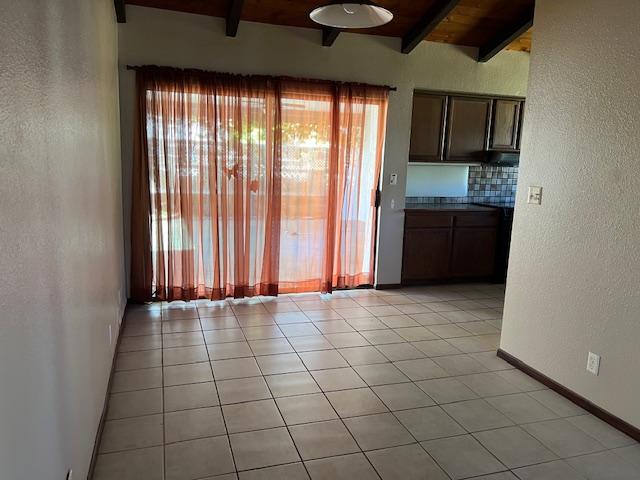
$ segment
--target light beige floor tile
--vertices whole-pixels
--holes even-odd
[[[520,393],[520,389],[515,385],[507,381],[501,377],[495,372],[459,376],[457,377],[459,381],[463,383],[471,389],[477,394],[482,397],[486,397]]]
[[[466,433],[464,429],[458,424],[441,408],[437,406],[426,407],[396,412],[395,414],[398,419],[410,432],[418,441],[423,441],[446,437],[454,436]]]
[[[121,371],[115,372],[112,379],[111,393],[115,393],[138,390],[162,387],[162,368],[145,368],[147,369]]]
[[[499,429],[480,432],[473,435],[479,442],[505,465],[510,468],[514,468],[546,462],[558,459],[555,455],[534,438],[519,427],[509,427]]]
[[[403,338],[408,341],[412,342],[416,342],[428,340],[435,340],[440,339],[425,327],[419,326],[418,327],[394,328],[394,331]]]
[[[440,439],[420,443],[424,448],[449,475],[454,480],[487,474],[506,470],[506,467],[498,461],[479,443],[470,435],[464,435],[460,436]]]
[[[514,471],[521,480],[586,480],[586,477],[579,473],[563,460],[558,460],[550,462],[538,464],[516,469]]]
[[[401,383],[410,381],[400,370],[390,363],[384,363],[386,364],[366,365],[361,365],[353,367],[360,377],[370,386],[377,385],[381,385]]]
[[[258,340],[276,338],[281,338],[285,336],[277,325],[263,325],[265,326],[244,327],[242,330],[246,339],[249,340]]]
[[[186,346],[203,345],[204,341],[203,332],[183,332],[179,333],[163,334],[162,339],[162,344],[163,348],[186,347]]]
[[[125,418],[162,413],[163,409],[162,388],[127,392],[112,394],[109,399],[107,414],[106,419],[108,420]]]
[[[328,321],[333,320],[340,320],[342,319],[341,315],[337,312],[331,309],[325,309],[321,310],[306,310],[305,314],[308,318],[314,322]]]
[[[367,317],[363,317],[357,318],[347,317],[346,320],[349,325],[361,333],[365,331],[373,330],[388,329],[385,324],[375,317],[371,316]]]
[[[266,376],[265,378],[273,395],[276,397],[299,395],[314,393],[319,393],[320,389],[309,372],[297,372]]]
[[[388,359],[393,362],[406,360],[423,358],[425,355],[411,344],[405,342],[403,343],[397,343],[380,345],[376,345],[376,348]]]
[[[305,463],[311,476],[312,480],[350,480],[354,479],[363,480],[374,480],[379,478],[374,469],[362,453],[353,454],[314,460],[310,460]]]
[[[262,375],[261,371],[254,357],[248,357],[244,358],[240,358],[221,360],[215,360],[211,362],[213,371],[214,379],[217,381],[238,378],[242,378],[260,376]]]
[[[544,390],[540,390],[528,392],[528,395],[536,400],[561,417],[577,416],[586,414],[587,412],[572,402],[553,391],[548,389]]]
[[[289,353],[285,354],[279,354],[255,357],[257,362],[263,375],[269,375],[305,371],[306,369],[299,356],[295,353]]]
[[[312,323],[300,323],[296,324],[287,324],[278,326],[286,337],[298,337],[305,336],[320,335],[321,331]]]
[[[142,369],[162,366],[162,350],[158,349],[134,352],[118,353],[115,366],[115,371]]]
[[[390,328],[386,327],[386,325],[382,325],[383,328],[378,330],[371,330],[361,331],[360,333],[370,344],[375,345],[398,344],[404,344],[407,342],[403,338]]]
[[[211,360],[218,360],[248,357],[252,357],[253,353],[247,342],[234,342],[230,343],[212,344],[207,347],[209,354]]]
[[[245,341],[245,337],[241,328],[231,328],[227,329],[208,330],[204,332],[204,336],[205,342],[208,345],[223,343],[237,342],[241,342]]]
[[[334,348],[328,340],[322,336],[314,335],[315,336],[299,337],[290,337],[289,342],[292,346],[296,352],[303,352],[325,350]]]
[[[474,353],[468,354],[473,358],[482,364],[490,371],[496,371],[503,370],[511,369],[515,368],[502,359],[498,357],[495,352],[480,352],[478,353]]]
[[[445,324],[441,325],[431,325],[428,327],[430,331],[439,337],[444,339],[462,337],[472,336],[472,334],[466,330],[461,328],[454,324]]]
[[[181,385],[186,384],[208,382],[213,381],[213,377],[210,364],[207,362],[201,362],[203,363],[198,363],[183,365],[165,366],[163,370],[164,386],[170,386]]]
[[[163,450],[162,446],[153,447],[107,454],[98,455],[97,457],[93,480],[163,480],[164,463]]]
[[[263,430],[234,434],[230,435],[231,445],[238,470],[247,470],[301,461],[289,433],[286,428],[274,428],[276,429]]]
[[[358,446],[341,421],[336,420],[294,426],[290,427],[290,432],[303,460],[307,460],[345,454],[359,452]]]
[[[162,322],[155,322],[151,321],[147,322],[137,321],[126,321],[122,333],[122,337],[137,336],[158,335],[162,333]]]
[[[487,401],[517,424],[529,423],[559,418],[551,411],[531,397],[524,393],[487,398]]]
[[[420,327],[420,324],[408,315],[400,314],[402,315],[392,315],[388,316],[378,317],[388,328],[396,329],[414,327]]]
[[[602,444],[609,449],[617,448],[635,444],[635,440],[592,415],[590,414],[569,418],[567,420],[580,429],[597,440]]]
[[[308,480],[309,476],[305,468],[302,463],[290,463],[292,464],[280,465],[271,467],[267,467],[259,469],[240,472],[239,476],[240,480]]]
[[[263,326],[276,325],[275,320],[272,315],[268,313],[262,314],[255,314],[237,315],[237,322],[242,328],[249,327]]]
[[[383,480],[448,480],[449,478],[427,453],[417,444],[396,447],[368,452],[365,453]]]
[[[484,400],[470,400],[466,401],[442,405],[444,410],[468,431],[473,432],[509,426],[514,425],[509,419],[493,407]]]
[[[428,341],[413,342],[413,346],[429,357],[433,357],[449,355],[463,353],[445,340],[426,340]]]
[[[477,395],[465,385],[455,378],[441,378],[416,382],[416,385],[420,388],[439,404],[443,404],[475,399],[477,398]]]
[[[225,426],[220,407],[212,407],[171,412],[165,414],[165,443],[170,443],[226,434]]]
[[[205,331],[210,330],[236,328],[240,326],[235,316],[221,316],[223,317],[204,318],[200,318],[201,329]]]
[[[609,452],[600,452],[579,457],[571,458],[566,460],[573,468],[581,473],[591,480],[638,480],[640,472],[636,468],[613,453]]]
[[[343,333],[333,333],[324,335],[327,340],[336,348],[345,348],[350,347],[365,346],[370,345],[368,341],[361,335],[357,332],[347,332]]]
[[[198,318],[193,319],[177,320],[171,320],[162,322],[162,333],[176,333],[187,332],[200,331],[201,327],[200,322]]]
[[[338,414],[342,418],[360,415],[366,415],[387,412],[387,408],[371,389],[367,388],[362,388],[358,389],[344,390],[326,393],[326,396]]]
[[[164,408],[166,412],[196,408],[200,408],[218,405],[219,403],[217,391],[214,382],[191,384],[164,388]]]
[[[557,455],[562,458],[593,453],[607,448],[595,439],[571,423],[564,419],[560,419],[528,424],[521,427],[536,438]]]
[[[390,361],[373,346],[364,346],[362,347],[354,347],[339,349],[340,355],[346,359],[351,366],[360,365],[370,365],[390,362]]]
[[[100,453],[107,453],[140,448],[162,445],[163,441],[163,426],[162,415],[150,415],[138,417],[115,420],[109,420],[105,422],[99,449]]]
[[[319,421],[330,420],[338,418],[333,408],[323,393],[305,395],[275,398],[276,402],[287,425],[292,425]]]
[[[235,470],[227,436],[225,435],[170,444],[165,446],[165,455],[166,469],[165,476],[166,480],[187,480],[229,473]]]
[[[365,307],[371,314],[377,317],[391,316],[396,315],[401,315],[402,313],[395,307],[391,305],[386,305],[384,306],[375,306]],[[384,322],[384,319],[381,320]]]
[[[311,374],[320,387],[324,392],[349,389],[355,388],[366,387],[366,383],[360,378],[351,367],[326,370],[320,370],[312,371]]]
[[[305,315],[302,311],[297,311],[295,312],[290,312],[274,313],[273,316],[275,320],[278,325],[301,323],[311,322],[311,319]]]
[[[337,350],[320,350],[322,351],[304,352],[300,353],[299,355],[307,369],[312,370],[328,369],[332,368],[347,367],[348,363]]]
[[[200,345],[196,346],[169,348],[164,349],[162,353],[163,357],[163,364],[166,366],[203,362],[207,362],[209,358],[207,350],[204,345]]]
[[[276,339],[253,340],[249,341],[250,348],[255,356],[287,353],[295,352],[286,338],[274,338]]]
[[[478,362],[467,354],[460,354],[458,355],[454,355],[434,357],[433,361],[445,370],[449,374],[453,376],[480,373],[488,371],[482,364]]]
[[[381,414],[371,415],[348,418],[343,421],[359,445],[364,450],[370,450],[390,447],[413,443],[415,440],[411,435],[391,413],[385,413]]]
[[[252,377],[246,378],[226,380],[216,382],[220,398],[222,404],[228,404],[273,398],[263,377]]]
[[[547,387],[522,372],[518,370],[513,369],[511,370],[507,370],[495,372],[494,373],[517,387],[522,391],[527,392],[546,389]]]
[[[433,312],[428,313],[423,313],[409,315],[414,319],[421,325],[424,326],[447,324],[451,322],[439,313]],[[431,304],[427,304],[428,307]]]
[[[235,433],[272,428],[284,426],[284,423],[275,402],[271,399],[222,406],[227,428],[230,433]]]
[[[341,333],[354,332],[355,330],[348,322],[342,319],[337,320],[323,321],[314,321],[314,324],[318,330],[324,334],[335,333]]]
[[[404,383],[402,384],[385,385],[372,387],[373,390],[387,406],[391,411],[421,407],[426,406],[430,406],[434,404],[433,400],[421,390],[414,383]]]
[[[431,359],[427,358],[420,358],[422,359],[406,360],[394,362],[394,365],[413,381],[423,380],[433,378],[445,377],[449,376],[446,372]]]
[[[118,350],[120,353],[125,352],[141,351],[162,348],[162,335],[148,335],[144,336],[121,337]]]

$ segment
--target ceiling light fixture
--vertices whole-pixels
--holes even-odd
[[[393,14],[388,10],[378,5],[371,1],[349,2],[334,1],[329,4],[314,9],[310,14],[310,18],[315,22],[330,27],[351,29],[376,27],[390,22],[393,18]]]

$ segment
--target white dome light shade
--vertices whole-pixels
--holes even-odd
[[[379,26],[392,21],[393,15],[390,11],[371,2],[347,2],[343,3],[335,2],[328,5],[322,6],[315,9],[310,13],[311,20],[322,25],[338,28],[367,28]]]

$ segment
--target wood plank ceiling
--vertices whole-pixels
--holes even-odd
[[[378,4],[390,10],[394,15],[393,20],[385,25],[371,29],[355,30],[360,33],[404,38],[402,52],[408,53],[422,40],[476,47],[480,49],[479,61],[486,61],[503,48],[529,52],[531,47],[530,29],[533,17],[534,0],[376,0]],[[233,36],[237,19],[270,24],[303,27],[320,29],[321,27],[310,20],[309,13],[317,6],[329,3],[328,0],[115,0],[116,12],[126,4],[158,8],[227,18],[227,32]],[[324,29],[323,44],[331,45],[340,32]],[[124,12],[119,20],[124,20]]]

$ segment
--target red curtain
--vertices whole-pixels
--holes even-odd
[[[138,108],[134,153],[132,224],[132,297],[138,301],[206,298],[214,299],[306,291],[329,291],[333,288],[373,283],[376,209],[374,203],[383,151],[388,88],[272,77],[244,76],[146,66],[137,70]]]

